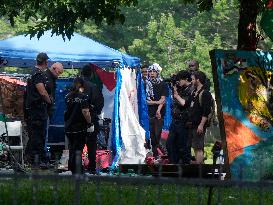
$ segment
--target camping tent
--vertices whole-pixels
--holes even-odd
[[[38,40],[36,37],[30,39],[30,36],[21,35],[0,41],[0,65],[22,67],[31,67],[35,65],[36,55],[40,52],[46,52],[50,58],[51,63],[58,61],[63,63],[65,68],[80,67],[84,64],[89,63],[93,63],[102,67],[111,67],[113,64],[118,63],[131,67],[140,66],[140,58],[129,56],[102,44],[96,41],[76,33],[71,38],[71,40],[66,39],[65,41],[59,36],[52,35],[50,31],[46,31]]]
[[[76,33],[71,38],[71,40],[66,39],[65,41],[61,36],[52,35],[50,31],[46,31],[39,39],[35,37],[31,38],[29,36],[21,35],[0,41],[0,66],[10,66],[32,68],[36,63],[36,57],[39,52],[46,52],[50,58],[49,61],[49,65],[57,61],[62,63],[65,68],[79,68],[88,63],[92,63],[97,65],[100,67],[116,67],[118,64],[130,67],[136,67],[140,66],[140,59],[120,52],[96,41]],[[57,81],[57,88],[56,93],[57,101],[56,101],[58,108],[55,113],[51,122],[50,136],[50,141],[54,144],[63,144],[64,140],[64,135],[63,130],[58,127],[63,127],[64,96],[67,92],[67,87],[74,79],[62,79]]]
[[[118,64],[130,67],[136,67],[140,66],[140,59],[120,52],[89,38],[80,35],[76,33],[71,37],[71,40],[66,39],[65,41],[59,36],[52,35],[50,31],[46,31],[39,39],[35,37],[30,39],[30,36],[21,35],[0,41],[0,66],[11,66],[32,68],[36,63],[36,57],[39,52],[46,52],[50,58],[50,64],[57,61],[62,62],[65,68],[79,68],[88,63],[92,63],[97,65],[100,67],[116,67]],[[65,89],[68,83],[70,85],[73,79],[62,79],[58,81],[56,94],[62,96],[66,94]],[[63,111],[63,107],[57,111],[60,113],[54,115],[53,123],[57,125],[62,124],[64,120],[60,119],[60,115]],[[61,97],[57,103],[64,103]],[[59,141],[56,137],[55,140]]]
[[[65,68],[78,68],[88,63],[92,63],[100,67],[121,67],[125,66],[132,67],[140,67],[140,58],[129,56],[111,48],[86,37],[76,34],[69,40],[64,41],[61,36],[51,36],[51,32],[47,31],[40,39],[34,38],[30,39],[29,37],[23,35],[0,41],[0,66],[33,67],[35,64],[36,55],[40,52],[46,52],[50,58],[49,60],[49,64],[57,61],[62,63]],[[123,105],[123,109],[127,106],[133,106],[131,101],[129,104],[127,100],[131,95],[132,90],[127,89],[129,85],[135,92],[135,99],[141,95],[145,96],[142,92],[139,96],[138,90],[142,82],[136,83],[136,72],[130,73],[128,69],[125,73],[118,70],[117,81],[114,100],[113,111],[113,132],[114,154],[122,155],[123,137],[125,136],[119,136],[122,132],[134,139],[141,135],[141,141],[134,142],[126,141],[130,149],[126,149],[136,159],[138,164],[140,159],[136,158],[134,151],[138,151],[135,146],[144,145],[143,131],[139,123],[140,119],[134,119],[134,129],[126,130],[120,130],[121,127],[128,127],[127,123],[132,122],[127,120],[127,117],[136,114],[133,109],[131,109],[132,113],[122,112],[124,113],[119,113],[119,107],[124,103],[128,103],[127,105]],[[66,82],[62,82],[57,85],[57,90],[56,95],[60,95],[58,99],[63,101],[63,97],[65,92],[66,83],[72,83],[70,78]],[[57,133],[58,125],[56,126],[52,126],[52,133]],[[119,102],[120,92],[121,90],[123,93],[123,101]],[[143,160],[145,149],[141,148],[143,153],[140,157]],[[63,112],[63,108],[57,108],[56,112]],[[126,124],[119,123],[121,117]],[[123,157],[124,160],[129,160],[132,164],[134,161]],[[133,103],[135,108],[137,105],[136,99]],[[147,115],[140,114],[145,119],[147,119]],[[127,75],[131,79],[126,79]],[[141,101],[145,104],[145,99]],[[127,83],[122,85],[122,82],[126,82]],[[139,74],[137,79],[140,79]]]

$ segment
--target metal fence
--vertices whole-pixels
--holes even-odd
[[[78,174],[67,176],[62,176],[55,173],[50,173],[36,169],[29,173],[21,174],[16,172],[12,173],[8,173],[0,172],[0,205],[10,204],[14,205],[25,204],[41,205],[42,204],[78,204],[115,204],[119,205],[126,204],[136,204],[140,205],[145,204],[196,204],[200,205],[205,204],[257,204],[261,205],[266,204],[273,204],[273,182],[268,180],[250,181],[223,179],[223,167],[211,165],[210,169],[205,170],[203,165],[192,167],[192,169],[197,169],[198,175],[185,175],[185,173],[190,173],[186,166],[172,165],[177,167],[176,173],[166,169],[165,165],[156,165],[157,169],[149,174],[143,174],[143,165],[136,165],[137,169],[133,171],[126,167],[121,170],[114,170],[94,175],[86,174],[81,174],[80,169],[78,169]],[[81,163],[78,159],[78,167]],[[192,170],[193,174],[197,170]],[[241,168],[238,172],[242,172]]]

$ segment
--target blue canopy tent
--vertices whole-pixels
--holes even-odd
[[[71,40],[66,39],[65,42],[61,36],[52,36],[51,31],[47,31],[38,39],[35,37],[30,39],[30,36],[21,35],[0,41],[0,58],[1,56],[0,66],[30,67],[34,66],[36,57],[39,52],[46,52],[50,58],[49,62],[62,62],[65,68],[80,67],[84,64],[89,63],[93,63],[101,67],[112,67],[116,62],[131,67],[135,67],[140,66],[140,58],[129,56],[102,44],[96,41],[76,33],[71,38]]]
[[[49,65],[57,61],[62,63],[65,68],[79,68],[88,63],[92,63],[104,68],[115,67],[118,65],[122,66],[123,65],[130,67],[140,67],[140,59],[120,52],[91,39],[75,33],[70,40],[66,39],[65,42],[62,37],[54,35],[52,36],[51,31],[47,31],[38,39],[35,37],[30,39],[30,36],[21,35],[4,40],[0,40],[0,67],[4,66],[32,68],[36,63],[36,57],[39,52],[46,52],[49,57]],[[64,97],[67,92],[67,86],[72,83],[72,79],[60,79],[57,81],[56,100],[56,106],[57,108],[50,123],[49,136],[49,141],[53,144],[63,144],[64,142],[63,116],[64,110]]]

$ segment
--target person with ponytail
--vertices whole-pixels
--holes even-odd
[[[69,141],[69,154],[68,169],[74,174],[76,171],[76,152],[78,151],[82,152],[86,139],[87,134],[94,131],[94,127],[91,123],[91,117],[88,100],[87,96],[84,93],[84,80],[79,77],[75,78],[70,91],[65,98],[66,108],[64,117],[65,123],[65,133]]]

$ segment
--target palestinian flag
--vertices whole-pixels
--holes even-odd
[[[112,119],[113,113],[114,101],[115,89],[116,85],[115,72],[109,72],[104,70],[96,65],[92,64],[90,64],[90,67],[92,71],[91,80],[94,83],[102,90],[102,93],[104,97],[104,107],[102,111],[102,117],[104,118],[108,118]]]

